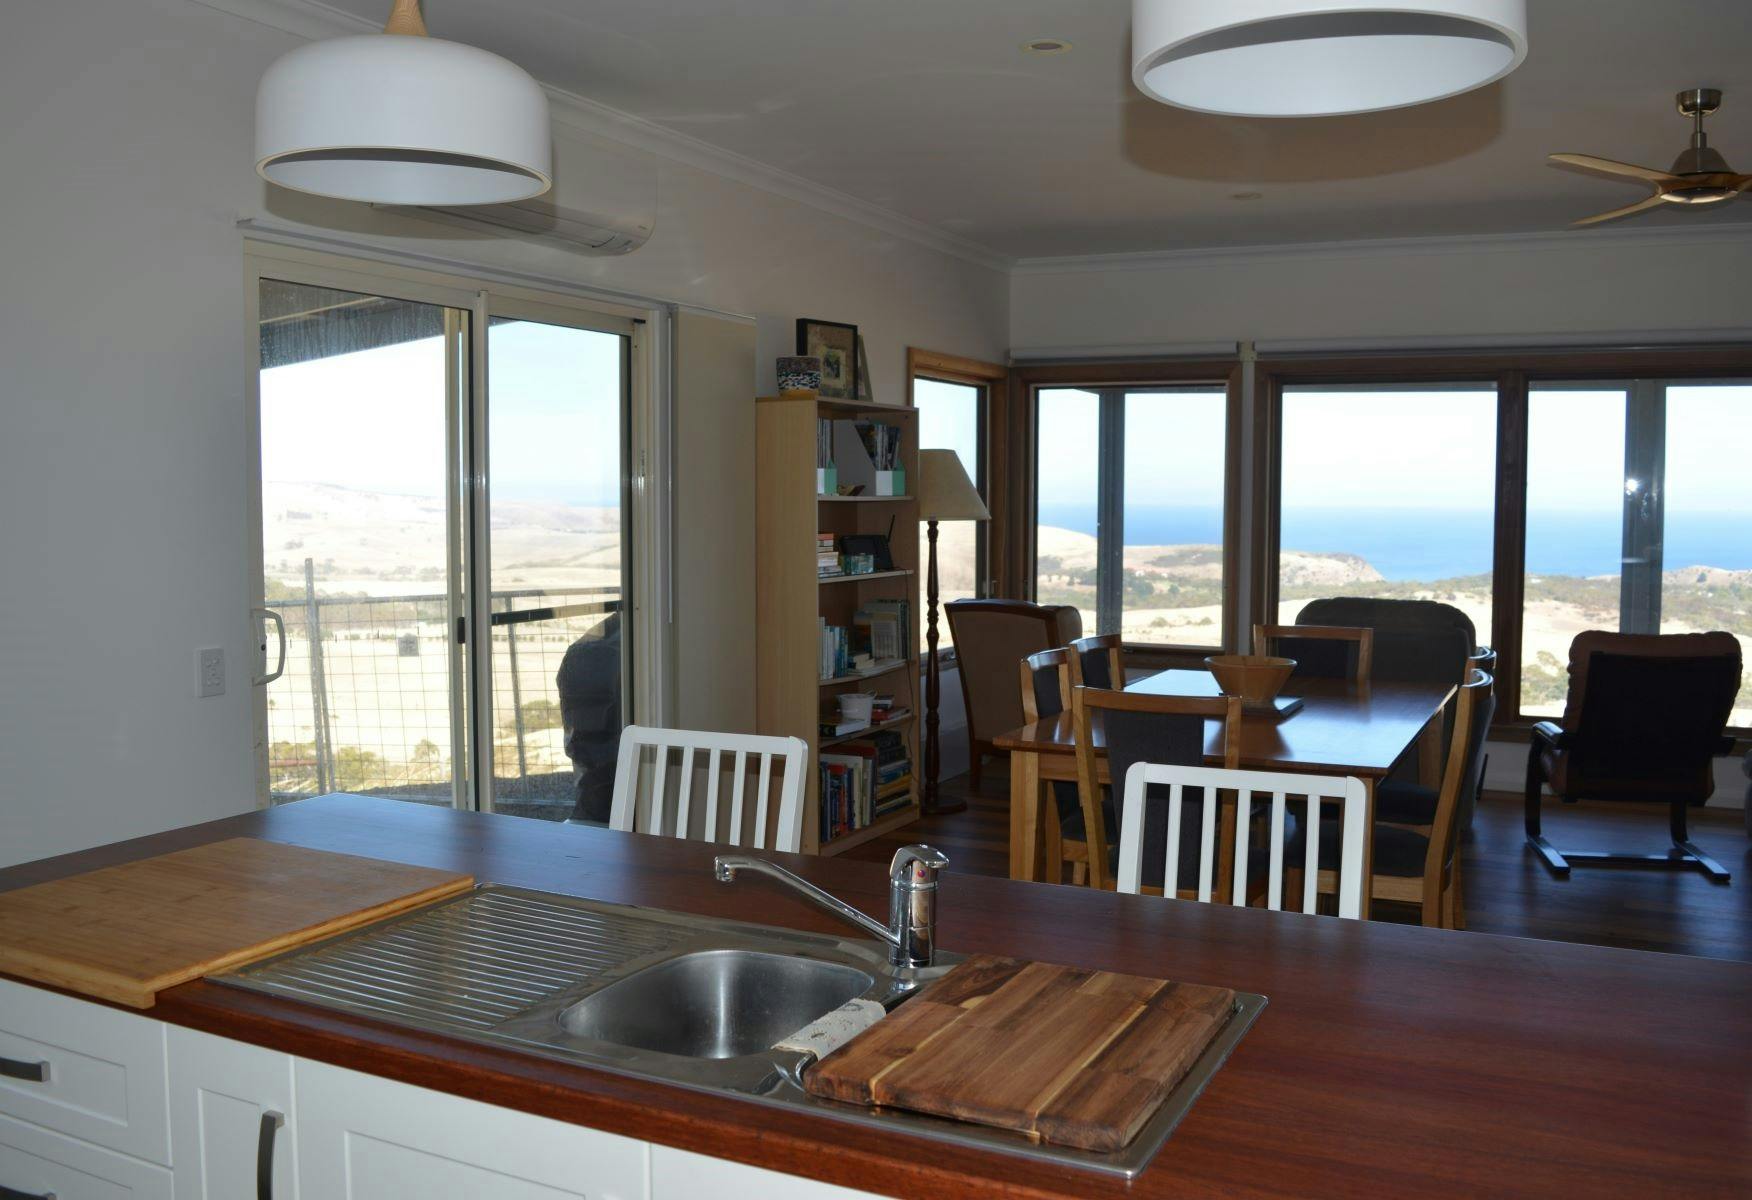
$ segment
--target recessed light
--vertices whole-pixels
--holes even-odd
[[[1244,191],[1230,194],[1230,199],[1238,201],[1250,201],[1262,198],[1263,193],[1256,191]]]
[[[1025,53],[1040,55],[1062,54],[1068,52],[1072,49],[1072,44],[1062,39],[1046,37],[1033,39],[1023,43],[1022,48]]]

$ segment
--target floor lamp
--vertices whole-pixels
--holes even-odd
[[[920,449],[918,475],[919,518],[927,523],[928,559],[926,582],[926,654],[925,725],[922,810],[928,815],[958,812],[967,807],[961,801],[940,806],[937,793],[940,761],[939,717],[940,689],[938,657],[938,587],[937,546],[939,521],[989,521],[990,515],[955,451],[945,449]]]

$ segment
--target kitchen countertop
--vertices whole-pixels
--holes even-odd
[[[905,1196],[1389,1196],[1741,1194],[1752,1188],[1752,964],[1193,904],[962,875],[949,868],[940,891],[939,943],[949,950],[1007,955],[1263,992],[1271,1003],[1145,1173],[1132,1184],[989,1153],[952,1148],[422,1033],[202,981],[168,990],[146,1016],[493,1104],[869,1191]],[[845,927],[796,896],[750,876],[726,887],[711,878],[713,846],[350,796],[330,796],[0,871],[1,890],[228,837],[249,836],[472,873],[481,881],[833,933]],[[770,855],[881,920],[887,911],[886,870],[878,864]]]

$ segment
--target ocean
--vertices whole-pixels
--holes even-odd
[[[1315,553],[1349,553],[1361,556],[1390,581],[1415,581],[1487,573],[1492,569],[1493,519],[1489,511],[1302,509],[1285,515],[1282,546]],[[1621,555],[1619,522],[1616,514],[1553,513],[1529,517],[1527,567],[1536,574],[1583,576],[1617,574]],[[1752,515],[1726,512],[1668,512],[1664,563],[1667,568],[1702,565],[1726,569],[1752,569]],[[1218,509],[1169,506],[1135,506],[1126,513],[1125,541],[1132,545],[1221,543],[1221,513]],[[1044,505],[1039,523],[1095,535],[1096,525],[1093,505]]]

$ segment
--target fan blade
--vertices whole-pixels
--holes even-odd
[[[1588,226],[1629,216],[1642,211],[1662,206],[1663,201],[1658,193],[1635,203],[1616,209],[1578,220],[1572,223],[1572,227]]]
[[[1610,177],[1636,179],[1661,185],[1672,181],[1675,177],[1666,172],[1589,155],[1561,153],[1547,155],[1550,163]]]

